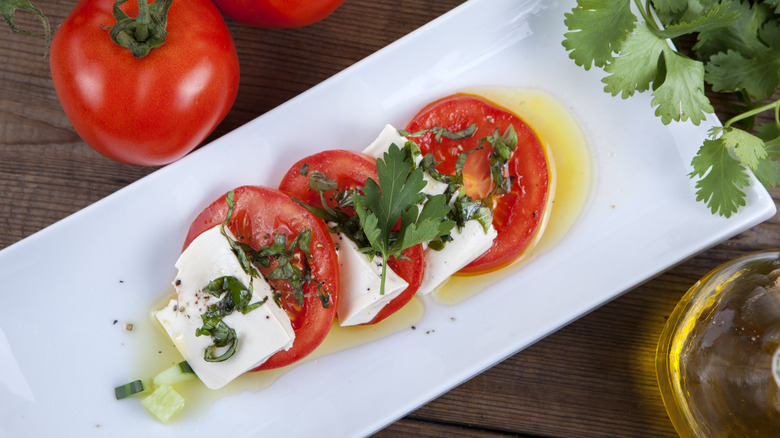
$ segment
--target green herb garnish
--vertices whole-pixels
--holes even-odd
[[[235,330],[222,321],[224,317],[236,311],[245,314],[261,306],[267,301],[267,297],[261,301],[249,304],[252,297],[251,282],[249,289],[234,276],[224,276],[211,281],[202,291],[221,299],[214,304],[210,305],[208,311],[201,315],[203,326],[196,330],[196,336],[211,336],[213,341],[212,345],[208,346],[204,354],[204,360],[211,362],[220,362],[228,359],[233,356],[238,346],[238,339]],[[215,349],[229,347],[226,351],[215,357]]]
[[[746,204],[744,188],[749,184],[747,169],[751,169],[762,184],[770,190],[780,182],[780,152],[777,146],[780,141],[780,99],[766,104],[761,103],[772,97],[780,84],[780,1],[753,2],[730,0],[705,0],[692,2],[687,0],[633,0],[641,19],[631,11],[631,0],[578,0],[577,6],[564,17],[568,29],[563,44],[576,64],[588,70],[593,66],[602,67],[609,74],[603,80],[606,92],[626,98],[637,92],[652,90],[652,105],[664,124],[688,120],[697,125],[714,109],[704,92],[706,82],[717,93],[735,93],[742,104],[734,108],[738,114],[720,127],[712,128],[692,163],[691,178],[698,178],[696,200],[706,203],[712,212],[728,217]],[[691,58],[675,50],[668,43],[687,35],[696,37]],[[756,115],[765,111],[775,111],[775,121],[759,126],[752,135]]]
[[[423,178],[423,169],[415,165],[412,157],[393,143],[381,159],[377,159],[378,182],[371,178],[367,179],[362,193],[355,194],[353,199],[354,207],[371,248],[382,258],[382,269],[380,289],[384,294],[387,263],[391,257],[398,257],[406,249],[449,233],[455,225],[454,221],[444,220],[450,211],[444,195],[428,196],[420,211],[419,207],[426,199],[426,195],[422,191],[426,184]],[[394,233],[394,228],[400,221],[400,228]]]
[[[287,281],[292,289],[293,296],[299,305],[303,305],[306,285],[314,285],[324,308],[331,306],[329,293],[323,289],[323,284],[312,277],[309,260],[310,256],[311,230],[305,229],[288,244],[286,234],[275,234],[273,243],[264,246],[257,250],[232,238],[227,229],[235,208],[234,191],[229,191],[226,196],[226,202],[228,209],[225,220],[221,223],[221,232],[228,241],[232,250],[243,269],[250,277],[250,286],[246,286],[234,276],[224,276],[211,281],[202,291],[221,299],[216,303],[209,306],[208,311],[201,315],[204,325],[196,330],[196,336],[212,336],[213,344],[206,348],[204,359],[210,362],[224,361],[233,356],[238,346],[238,338],[236,332],[223,321],[224,317],[235,311],[245,314],[265,304],[269,297],[251,304],[252,296],[252,285],[254,278],[262,278],[255,266],[274,267],[266,278],[270,280]],[[277,306],[281,307],[281,294],[276,291],[273,295],[273,300]],[[228,347],[226,351],[219,355],[215,355],[216,348]],[[302,253],[304,257],[297,257],[297,250]],[[298,267],[299,262],[303,267]]]
[[[309,259],[311,258],[310,248],[311,242],[311,230],[305,228],[288,245],[286,234],[277,234],[274,238],[274,243],[265,246],[256,251],[252,251],[251,258],[254,263],[269,268],[273,263],[277,264],[267,276],[268,280],[280,280],[289,282],[295,301],[302,306],[304,301],[306,285],[315,285],[322,304],[325,308],[330,306],[330,295],[322,288],[323,283],[316,280],[312,275]],[[303,253],[303,257],[296,256],[298,249]],[[296,266],[299,262],[301,267]]]
[[[435,141],[440,142],[442,138],[445,138],[456,141],[471,137],[476,132],[477,126],[476,124],[472,124],[460,131],[454,132],[442,127],[436,126],[430,128],[417,131],[413,133],[403,130],[398,130],[399,134],[406,137],[417,137],[429,132],[433,134]]]
[[[514,182],[513,178],[507,178],[506,166],[514,151],[517,145],[517,136],[513,126],[510,124],[502,135],[497,127],[493,134],[481,140],[481,142],[490,144],[492,151],[490,154],[490,170],[493,183],[493,187],[487,198],[496,195],[505,194],[511,192],[511,186]]]
[[[226,197],[228,208],[226,218],[222,225],[222,233],[228,240],[241,265],[247,274],[258,279],[261,275],[254,266],[262,266],[268,268],[275,264],[274,269],[267,275],[267,279],[287,281],[291,287],[294,299],[302,306],[305,298],[305,288],[307,284],[316,286],[318,295],[324,308],[330,307],[330,297],[328,292],[322,288],[323,283],[314,279],[311,273],[310,262],[311,230],[303,229],[288,246],[286,234],[275,234],[273,243],[264,246],[257,250],[247,245],[232,239],[224,229],[232,217],[234,206],[234,191],[229,191]],[[295,256],[298,249],[303,253],[303,257]],[[296,267],[297,263],[301,264],[302,268]]]

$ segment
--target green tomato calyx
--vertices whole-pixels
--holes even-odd
[[[118,21],[114,26],[109,27],[112,40],[117,44],[130,50],[135,58],[143,58],[153,49],[163,45],[167,36],[167,12],[173,0],[157,0],[149,4],[147,0],[138,0],[138,17],[131,17],[118,7],[128,0],[116,0],[113,7],[114,18]]]

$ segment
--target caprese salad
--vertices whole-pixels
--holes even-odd
[[[183,407],[183,400],[171,385],[196,376],[209,388],[217,389],[244,373],[287,366],[310,354],[325,338],[335,320],[342,326],[376,324],[401,309],[416,295],[429,294],[455,274],[480,274],[506,266],[519,257],[539,230],[548,204],[550,177],[546,153],[533,130],[514,113],[478,96],[458,93],[426,105],[402,130],[387,124],[375,141],[362,151],[326,150],[299,160],[290,167],[277,187],[243,186],[226,193],[203,210],[192,223],[176,266],[178,273],[173,282],[176,294],[155,316],[185,360],[157,376],[152,382],[137,381],[116,388],[117,398],[144,393],[143,405],[164,422]]]

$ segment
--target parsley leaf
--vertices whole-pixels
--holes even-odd
[[[443,219],[449,211],[443,195],[428,197],[421,190],[427,185],[423,178],[423,168],[415,166],[412,158],[393,143],[381,159],[377,159],[378,182],[371,178],[367,179],[362,193],[357,193],[353,198],[354,207],[366,236],[373,250],[382,257],[382,268],[380,290],[384,294],[387,264],[390,257],[398,257],[406,249],[417,244],[429,241],[446,234],[454,227],[455,223]],[[400,230],[396,236],[393,229],[400,220]],[[417,207],[427,199],[420,212]]]

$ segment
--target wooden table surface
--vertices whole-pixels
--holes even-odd
[[[780,217],[776,217],[680,264],[439,397],[376,434],[380,437],[416,436],[533,437],[677,437],[666,414],[655,379],[654,356],[657,340],[674,305],[697,279],[721,263],[754,250],[778,247]],[[41,40],[11,32],[0,26],[0,250],[118,190],[155,170],[112,162],[93,151],[76,135],[57,100]],[[242,68],[239,95],[232,110],[207,141],[235,129],[459,5],[463,0],[348,0],[332,17],[307,28],[288,30],[257,30],[227,19],[237,45]],[[55,28],[75,5],[76,0],[37,0]],[[23,12],[16,19],[24,28],[33,29],[37,23]],[[722,120],[727,113],[728,101],[714,101]]]

